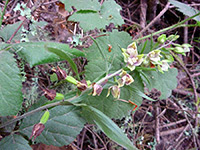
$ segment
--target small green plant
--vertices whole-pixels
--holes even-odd
[[[2,74],[0,78],[0,116],[16,116],[16,118],[0,124],[0,129],[22,120],[20,125],[10,133],[10,135],[2,139],[0,143],[0,149],[31,149],[27,141],[34,141],[43,143],[49,145],[61,146],[69,144],[74,140],[81,130],[86,122],[93,123],[97,125],[109,138],[125,148],[129,150],[137,149],[118,126],[110,118],[121,118],[127,115],[130,110],[134,111],[141,105],[143,97],[154,102],[154,100],[144,94],[144,86],[150,89],[157,88],[162,94],[160,99],[164,99],[170,96],[171,92],[176,86],[177,82],[176,78],[177,70],[169,65],[174,61],[173,56],[177,54],[186,54],[191,46],[188,44],[177,44],[175,42],[179,36],[177,35],[160,35],[155,42],[146,40],[146,44],[138,41],[150,37],[151,35],[132,41],[130,35],[125,32],[121,32],[114,30],[105,34],[100,33],[99,38],[90,37],[93,41],[93,45],[81,51],[75,48],[72,49],[66,44],[51,42],[27,42],[15,44],[15,43],[9,44],[5,42],[11,37],[6,37],[4,33],[10,29],[13,31],[13,26],[7,26],[0,32],[0,36],[4,38],[5,43],[0,43],[0,71]],[[66,60],[75,74],[75,76],[68,75],[66,71],[58,67],[52,69],[58,80],[66,81],[76,86],[75,90],[72,90],[67,93],[59,93],[52,89],[43,89],[43,94],[46,98],[42,101],[38,100],[31,108],[21,115],[17,115],[21,108],[23,103],[22,84],[20,72],[13,54],[14,52],[32,67],[42,64],[56,62]],[[110,23],[114,23],[117,26],[124,23],[119,13],[121,8],[112,0],[105,1],[102,5],[96,1],[86,0],[83,5],[76,0],[70,1],[64,1],[67,10],[71,10],[70,6],[74,6],[77,10],[73,15],[69,17],[69,20],[80,22],[80,26],[86,31],[96,28],[101,29]],[[87,57],[88,63],[85,67],[85,77],[82,81],[76,64],[73,59],[79,57]],[[75,36],[76,45],[83,44],[79,40],[79,36]],[[149,143],[153,148],[156,143]],[[187,19],[177,25],[182,25]],[[178,26],[170,26],[171,29]],[[160,34],[163,30],[155,34]],[[189,18],[190,19],[196,16],[195,15]]]

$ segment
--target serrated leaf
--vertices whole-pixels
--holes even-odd
[[[0,141],[0,149],[3,150],[32,150],[32,149],[29,145],[27,140],[25,140],[22,136],[14,134],[14,135],[12,134],[4,138]]]
[[[167,71],[163,73],[162,73],[158,71],[143,71],[150,82],[150,84],[147,84],[147,88],[148,86],[149,90],[152,90],[154,88],[155,88],[161,92],[161,94],[160,99],[164,99],[168,98],[171,94],[171,91],[176,88],[177,84],[177,78],[176,80],[177,73],[178,75],[177,69],[173,68]]]
[[[1,51],[0,54],[0,116],[16,115],[20,109],[23,101],[21,89],[22,89],[22,82],[21,80],[19,68],[18,68],[14,58],[13,59],[13,54],[10,53],[6,51]]]
[[[21,21],[17,22],[17,23],[5,26],[1,31],[0,29],[0,37],[2,37],[3,38],[5,42],[9,40],[12,35],[17,29],[22,22],[23,21]],[[21,31],[21,27],[15,35],[15,37],[18,36],[18,35]],[[13,38],[12,41],[14,40]]]
[[[78,11],[81,10],[88,10],[99,11],[100,9],[100,3],[96,0],[61,0],[61,2],[65,4],[65,9],[68,11],[72,11],[72,6],[76,8]]]
[[[50,42],[27,42],[25,43],[15,44],[13,47],[19,55],[23,58],[32,66],[38,65],[40,64],[49,63],[53,62],[58,61],[60,60],[58,56],[52,53],[47,51],[45,48],[45,46],[51,47],[53,48],[60,49],[67,53],[67,54],[73,58],[77,56],[84,56],[84,53],[79,50],[75,49],[72,49],[68,46],[70,45],[60,43]]]
[[[68,61],[68,62],[70,65],[72,69],[76,74],[78,77],[79,72],[78,74],[78,69],[76,65],[72,59],[67,53],[62,51],[62,50],[55,48],[50,47],[46,47],[46,48],[48,51],[53,53],[60,57],[60,58],[65,60]]]
[[[178,8],[178,11],[182,12],[183,14],[190,17],[195,15],[200,12],[200,11],[194,8],[183,3],[179,2],[175,0],[169,0],[170,3],[174,5],[174,6]],[[198,16],[197,16],[194,18],[193,19],[197,21],[200,21],[200,15]]]
[[[44,131],[43,131],[41,135],[36,138],[36,141],[39,142],[49,145],[60,146],[67,145],[74,141],[76,137],[80,132],[84,126],[85,122],[85,120],[80,117],[78,108],[74,106],[58,106],[49,110],[50,114],[51,114],[48,121],[46,122]],[[34,124],[38,123],[43,113],[39,112],[40,113],[36,113],[33,115],[24,119],[22,124],[20,127],[21,132],[22,132],[30,137],[32,130]]]
[[[121,7],[113,0],[106,0],[102,5],[99,12],[99,10],[98,10],[95,12],[81,13],[80,11],[73,14],[73,15],[68,19],[72,21],[76,21],[80,22],[80,25],[85,31],[92,30],[95,28],[99,29],[104,28],[106,27],[104,26],[111,24],[109,23],[113,23],[115,25],[122,25],[124,22],[120,14]],[[87,4],[86,2],[85,4]]]
[[[108,117],[103,113],[97,109],[93,108],[95,107],[88,106],[84,106],[83,109],[88,112],[86,113],[91,115],[87,116],[92,120],[94,120],[95,124],[112,140],[119,144],[120,145],[124,147],[128,150],[137,150],[137,149],[131,142],[119,127]]]

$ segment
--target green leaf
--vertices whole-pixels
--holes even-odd
[[[74,141],[76,137],[80,132],[84,126],[85,122],[86,121],[79,116],[80,112],[78,108],[74,106],[58,106],[49,110],[50,114],[51,114],[49,118],[49,119],[45,125],[45,128],[41,135],[36,138],[36,142],[40,142],[49,145],[60,146],[67,145]],[[31,116],[24,119],[21,126],[20,127],[21,132],[29,136],[31,135],[32,129],[34,124],[38,123],[43,113],[42,112],[38,112]]]
[[[14,134],[12,134],[4,138],[0,141],[0,149],[3,150],[32,150],[32,149],[29,145],[27,140],[25,140],[22,136]]]
[[[89,61],[87,66],[86,67],[86,73],[85,73],[87,81],[88,80],[93,81],[97,78],[105,73],[106,69],[106,64],[109,66],[107,66],[110,71],[109,73],[112,73],[124,67],[123,60],[123,56],[120,47],[125,48],[132,42],[131,38],[128,33],[124,32],[119,32],[115,30],[114,31],[110,33],[106,33],[109,35],[107,36],[103,36],[96,39],[96,41],[104,54],[106,61],[103,57],[97,45],[95,44],[94,44],[90,47],[86,49],[85,48],[86,53],[86,57],[88,60]],[[108,45],[111,45],[112,47],[111,52],[108,52]]]
[[[38,65],[41,64],[54,62],[60,60],[58,56],[50,52],[46,51],[45,46],[54,48],[63,50],[63,51],[73,58],[75,57],[84,56],[84,53],[79,50],[70,48],[69,45],[60,43],[50,42],[25,42],[27,43],[23,43],[15,44],[13,47],[20,56],[24,59],[32,66]]]
[[[149,90],[152,90],[154,88],[155,88],[161,92],[161,96],[160,99],[164,99],[168,98],[171,94],[171,91],[176,88],[177,84],[177,80],[176,77],[178,74],[177,69],[173,68],[171,70],[170,68],[167,72],[161,73],[158,71],[143,71],[143,72],[146,76],[150,82],[150,84],[147,84],[147,88],[148,86]]]
[[[200,12],[200,11],[192,7],[180,2],[173,0],[169,0],[170,3],[174,5],[174,6],[178,8],[178,11],[182,12],[183,14],[190,17],[195,15]],[[194,18],[193,19],[197,21],[200,21],[200,15],[198,16],[197,16]]]
[[[60,49],[50,47],[46,47],[46,48],[48,51],[53,53],[60,57],[60,58],[65,60],[68,61],[68,62],[70,65],[73,71],[76,73],[76,74],[78,78],[78,73],[79,75],[78,70],[78,69],[76,65],[70,56],[65,52]]]
[[[68,19],[72,21],[76,21],[80,22],[80,25],[85,31],[92,30],[95,28],[99,29],[104,28],[106,27],[104,26],[111,24],[109,23],[113,23],[115,25],[122,25],[124,22],[120,14],[121,7],[113,0],[107,0],[106,2],[105,0],[100,9],[100,12],[97,8],[96,11],[97,12],[90,12],[86,13],[86,11],[83,12],[85,13],[81,13],[81,11],[75,13]],[[87,5],[87,2],[84,2],[84,5]],[[82,10],[89,10],[83,8]],[[96,10],[94,9],[93,9],[91,10]],[[100,2],[99,5],[100,7]]]
[[[0,29],[0,38],[1,36],[6,43],[17,29],[22,22],[23,21],[21,21],[17,22],[17,23],[5,26],[1,31]],[[16,32],[15,37],[18,36],[20,35],[18,34],[22,31],[21,30],[20,28],[17,33]],[[12,39],[12,42],[14,39],[16,38]]]
[[[65,4],[65,9],[68,11],[72,11],[72,8],[70,7],[74,6],[77,10],[77,11],[82,10],[88,10],[99,11],[100,9],[100,3],[96,0],[61,0],[61,2]]]
[[[103,113],[97,109],[93,108],[95,107],[88,106],[84,106],[82,107],[84,111],[87,111],[87,114],[91,114],[88,117],[92,120],[94,120],[95,124],[112,140],[114,141],[125,148],[129,150],[137,150],[137,149],[131,142],[119,127],[108,117]]]
[[[22,89],[22,84],[20,74],[20,72],[14,59],[12,54],[6,51],[1,51],[0,54],[0,97],[0,116],[15,115],[17,114],[21,107],[21,105],[23,101],[21,89]]]

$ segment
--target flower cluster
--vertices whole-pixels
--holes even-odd
[[[168,70],[169,66],[167,62],[169,61],[165,60],[162,60],[161,62],[162,55],[160,53],[162,52],[159,50],[154,50],[150,52],[147,54],[142,54],[138,55],[137,47],[135,42],[134,42],[128,46],[127,49],[122,48],[122,53],[124,57],[124,62],[128,64],[126,66],[132,71],[134,70],[136,66],[138,66],[142,65],[144,67],[152,67],[158,66],[158,70],[161,72],[166,71]],[[163,42],[162,38],[161,40],[160,38],[161,42]]]
[[[160,48],[157,49],[152,51],[147,54],[138,54],[137,47],[135,42],[134,42],[129,45],[128,45],[127,49],[122,48],[122,54],[124,57],[124,61],[126,64],[127,68],[128,68],[132,71],[134,70],[136,66],[149,67],[153,68],[156,67],[157,67],[159,71],[163,73],[163,71],[168,71],[169,66],[170,67],[168,63],[174,61],[169,58],[167,58],[167,54],[163,53],[165,57],[162,56]],[[157,38],[159,44],[164,44],[167,40],[175,47],[164,48],[169,51],[171,50],[179,54],[185,55],[185,53],[190,51],[190,49],[188,49],[192,46],[188,44],[183,44],[181,45],[173,43],[179,36],[177,35],[171,35],[168,37],[167,38],[165,34],[162,35]],[[118,82],[123,85],[124,80],[123,78],[123,82],[121,81]],[[161,58],[165,58],[163,59],[161,61]],[[163,45],[162,47],[164,47]]]

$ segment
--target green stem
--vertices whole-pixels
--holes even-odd
[[[197,13],[197,14],[186,19],[176,24],[163,29],[148,35],[138,39],[134,40],[136,42],[140,41],[153,36],[158,34],[162,33],[171,29],[173,29],[173,30],[180,27],[184,27],[187,25],[183,25],[184,23],[197,16],[200,15],[200,13]]]
[[[4,7],[4,9],[1,16],[0,23],[0,30],[2,25],[4,15],[5,13],[5,9],[6,11],[7,5],[9,0],[6,0]]]

